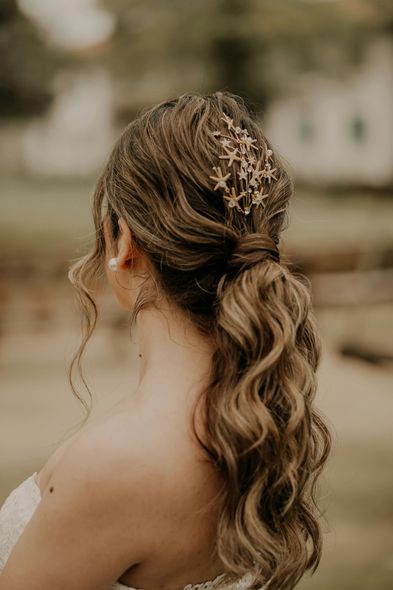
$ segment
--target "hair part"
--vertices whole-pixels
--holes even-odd
[[[96,236],[94,248],[70,267],[69,278],[77,292],[83,314],[83,338],[68,370],[73,393],[85,404],[73,384],[73,370],[77,367],[87,389],[81,366],[82,355],[96,325],[98,313],[91,286],[102,273],[105,251],[103,220],[108,214],[116,238],[117,219],[123,216],[131,231],[136,247],[147,256],[152,271],[138,297],[129,319],[132,327],[140,310],[156,304],[161,293],[189,318],[201,333],[213,339],[214,349],[208,383],[200,392],[194,408],[202,404],[205,427],[204,441],[193,424],[194,434],[225,483],[217,500],[220,507],[215,550],[229,572],[224,582],[230,581],[250,570],[257,571],[252,590],[268,581],[269,590],[291,590],[307,570],[315,571],[321,558],[322,539],[317,498],[317,481],[331,450],[331,436],[323,419],[313,405],[317,387],[316,374],[321,354],[321,342],[312,306],[311,285],[307,278],[291,269],[289,263],[279,262],[273,252],[288,221],[287,210],[293,191],[293,182],[275,149],[272,156],[277,178],[271,185],[264,207],[253,208],[247,217],[227,207],[222,195],[214,191],[210,177],[212,168],[220,163],[217,143],[211,132],[218,128],[223,111],[233,119],[235,125],[246,128],[262,150],[271,149],[271,145],[239,97],[226,91],[206,95],[186,94],[148,109],[127,126],[116,143],[98,180],[92,204]]]

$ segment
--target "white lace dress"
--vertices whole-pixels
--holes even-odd
[[[26,525],[32,516],[37,506],[41,499],[40,489],[36,480],[37,472],[35,472],[27,478],[9,494],[0,509],[0,572],[4,567],[6,562],[13,548]],[[225,586],[225,590],[243,590],[248,587],[253,578],[253,574],[249,571],[235,583],[229,584]],[[193,585],[191,584],[186,585],[183,590],[207,590],[211,589],[220,581],[224,574],[222,574],[213,579],[203,583]],[[118,581],[107,590],[142,590],[126,586]]]

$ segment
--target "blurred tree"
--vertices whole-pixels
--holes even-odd
[[[42,112],[48,105],[52,97],[51,84],[54,73],[64,62],[66,58],[53,48],[48,47],[34,26],[19,10],[15,0],[1,0],[0,7],[0,117],[16,117],[33,115]]]
[[[381,34],[393,35],[393,2],[389,0],[349,0],[345,2],[318,2],[307,0],[184,0],[101,0],[101,4],[114,13],[117,21],[116,31],[111,40],[88,51],[67,54],[49,45],[39,30],[19,11],[16,0],[0,0],[0,116],[13,117],[36,114],[44,110],[51,100],[53,75],[65,65],[103,64],[118,82],[118,109],[129,119],[129,111],[174,94],[189,91],[210,92],[218,88],[230,90],[244,97],[249,107],[256,111],[263,110],[274,97],[288,92],[296,83],[298,73],[305,70],[322,70],[333,76],[347,76],[350,67],[360,62],[371,37]]]
[[[367,12],[367,17],[364,21],[363,28],[371,37],[382,33],[392,37],[393,35],[393,2],[390,0],[363,0],[364,3],[363,10]]]
[[[250,0],[221,0],[216,6],[216,12],[214,20],[221,25],[211,31],[211,38],[209,44],[209,51],[215,70],[215,85],[220,88],[230,89],[243,97],[249,107],[253,106],[262,105],[266,102],[266,89],[261,76],[257,75],[252,71],[252,67],[256,51],[264,55],[265,49],[262,36],[259,40],[258,47],[255,46],[255,40],[253,35],[248,34],[247,27],[241,26],[252,21],[254,14]]]
[[[352,0],[348,2],[314,2],[310,0],[200,0],[165,0],[104,0],[103,5],[117,16],[117,29],[111,41],[103,51],[103,56],[112,72],[128,86],[130,102],[142,78],[150,101],[154,101],[161,93],[166,96],[168,91],[210,91],[220,88],[239,93],[254,110],[264,109],[270,100],[296,83],[299,71],[318,69],[332,76],[346,76],[350,67],[360,62],[370,36],[386,27],[386,20],[382,13],[383,6],[391,14],[391,0]]]

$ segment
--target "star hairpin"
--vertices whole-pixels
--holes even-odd
[[[227,131],[217,130],[213,131],[212,135],[219,139],[219,143],[225,153],[219,155],[219,159],[225,161],[227,165],[225,173],[220,166],[212,168],[216,175],[209,176],[215,183],[214,190],[223,189],[223,197],[228,207],[240,211],[245,215],[249,214],[253,205],[265,208],[265,199],[269,197],[269,192],[265,192],[266,182],[270,186],[271,180],[276,180],[277,168],[272,168],[272,149],[266,149],[264,155],[260,156],[260,148],[256,139],[250,136],[247,129],[235,124],[233,119],[224,112],[221,118],[227,126]],[[240,187],[239,194],[236,190],[236,183]],[[238,169],[233,168],[236,164]]]
[[[226,183],[227,179],[229,179],[231,175],[228,173],[224,176],[220,167],[213,167],[213,169],[216,173],[217,176],[211,176],[209,177],[217,183],[213,190],[217,190],[219,188],[224,188],[224,189],[228,188]]]
[[[238,153],[238,148],[235,147],[232,151],[230,150],[225,146],[224,147],[225,152],[226,150],[226,155],[222,155],[218,157],[221,159],[226,159],[228,160],[227,165],[228,168],[232,166],[233,162],[236,160],[240,161],[242,159],[237,155]]]
[[[264,194],[262,191],[255,191],[254,195],[252,199],[252,202],[254,205],[255,203],[258,208],[261,204],[263,206],[264,203],[263,202],[269,195],[269,193]]]
[[[235,191],[234,187],[231,187],[229,193],[224,195],[224,199],[228,201],[228,206],[232,208],[235,207],[239,210],[241,210],[241,208],[238,203],[238,202],[242,197],[244,195],[237,195]]]

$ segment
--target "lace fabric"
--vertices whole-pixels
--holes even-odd
[[[0,509],[0,572],[4,567],[6,562],[14,546],[34,512],[41,499],[40,489],[37,482],[37,472],[35,472],[19,484],[7,497]],[[248,572],[236,582],[220,587],[220,590],[245,590],[249,585],[253,578],[252,572]],[[187,584],[182,590],[212,590],[221,580],[225,574],[221,574],[212,580],[196,584]],[[144,589],[130,587],[118,582],[117,582],[107,590],[142,590]]]
[[[15,488],[8,496],[4,502],[0,510],[0,570],[3,569],[12,549],[32,515],[36,507],[40,500],[40,491],[35,480],[36,473],[34,473]]]

